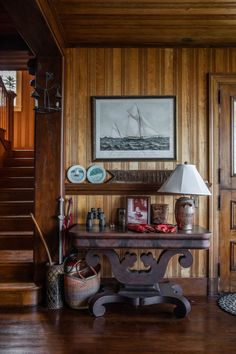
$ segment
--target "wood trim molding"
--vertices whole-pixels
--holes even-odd
[[[134,183],[115,183],[107,184],[109,183],[97,184],[84,183],[80,184],[73,184],[65,183],[65,194],[68,195],[126,195],[136,195],[151,194],[153,195],[162,194],[157,192],[160,185],[156,184]]]
[[[183,290],[184,295],[187,296],[205,296],[209,295],[208,288],[209,288],[208,283],[209,279],[205,277],[201,277],[197,278],[198,277],[186,278],[180,277],[177,277],[173,278],[166,278],[166,281],[168,281],[174,284],[177,284],[181,286]],[[102,281],[106,284],[111,285],[111,286],[116,284],[116,282],[117,282],[115,278],[110,278],[106,277],[108,278],[102,278]]]
[[[16,74],[16,94],[17,94],[14,108],[14,112],[18,112],[22,111],[22,71],[17,71]]]
[[[60,57],[61,54],[49,28],[36,2],[31,0],[18,1],[12,0],[6,1],[0,1],[3,6],[12,20],[15,26],[21,35],[24,40],[32,51],[36,56],[53,57]],[[32,29],[32,23],[34,26]]]
[[[56,43],[61,52],[62,56],[64,55],[64,48],[66,47],[64,38],[62,30],[60,26],[60,21],[59,23],[58,18],[54,7],[53,4],[52,4],[45,0],[36,0],[37,3],[44,18],[47,23],[47,24],[50,29]]]
[[[212,185],[212,196],[209,200],[209,227],[213,234],[211,242],[211,248],[209,254],[209,278],[218,279],[219,246],[219,212],[217,208],[218,203],[219,187],[218,173],[219,165],[219,153],[218,155],[219,148],[218,127],[219,123],[218,100],[218,91],[221,84],[229,84],[236,85],[236,73],[231,74],[217,73],[219,74],[211,73],[209,75],[209,178]]]
[[[77,195],[81,194],[94,195],[131,195],[133,194],[138,195],[142,195],[143,193],[155,195],[159,195],[164,194],[157,191],[172,172],[172,170],[107,170],[108,174],[112,176],[106,183],[99,184],[85,183],[77,184],[65,183],[65,190],[67,195]]]
[[[169,282],[170,281],[179,285],[183,288],[183,294],[189,296],[189,295],[200,296],[205,296],[209,295],[208,288],[208,278],[204,277],[200,278],[184,278],[180,277],[182,278],[169,278]]]

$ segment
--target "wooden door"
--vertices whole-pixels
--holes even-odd
[[[220,270],[219,275],[219,291],[236,291],[236,85],[221,84],[220,86],[219,97],[219,102],[220,106],[219,111],[219,164],[219,178],[220,194],[219,198],[220,220],[220,234],[219,251],[220,261],[219,266]]]

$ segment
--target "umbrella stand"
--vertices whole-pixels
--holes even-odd
[[[47,308],[50,309],[59,309],[63,307],[63,295],[62,297],[63,289],[63,264],[57,264],[53,263],[51,255],[46,243],[45,239],[37,222],[35,218],[31,212],[30,215],[39,233],[41,239],[46,251],[48,257],[47,270],[47,304]]]

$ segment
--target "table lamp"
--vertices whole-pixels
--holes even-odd
[[[170,176],[159,189],[158,192],[162,192],[171,194],[190,195],[211,195],[211,193],[194,165],[189,164],[186,162],[183,164],[178,164],[175,169]],[[178,228],[178,229],[183,230],[191,230],[193,227],[193,222],[195,210],[195,206],[194,199],[187,196],[183,196],[176,200],[175,209],[175,216]]]

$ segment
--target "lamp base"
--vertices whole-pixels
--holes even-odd
[[[193,222],[194,218],[195,208],[194,200],[188,197],[182,197],[176,200],[175,209],[175,216],[177,224],[178,229],[188,231],[186,230],[191,230],[193,227]]]

